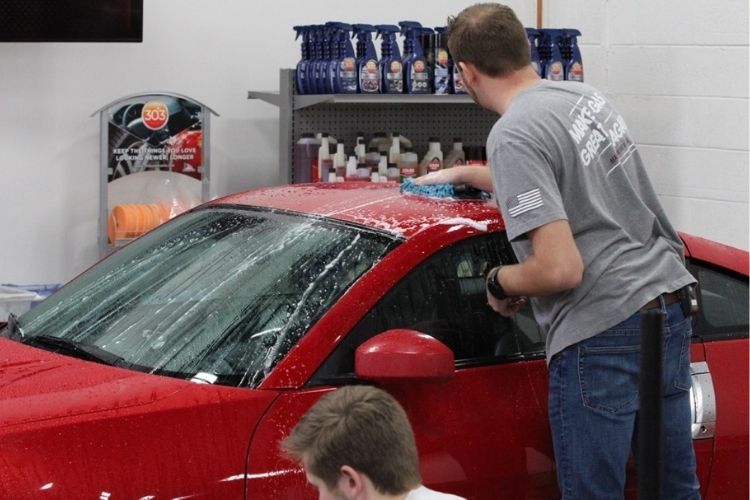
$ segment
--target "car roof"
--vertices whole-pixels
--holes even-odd
[[[336,183],[302,184],[263,188],[236,194],[215,200],[211,204],[223,204],[253,206],[292,211],[335,219],[364,226],[408,238],[427,228],[439,225],[468,225],[482,231],[495,231],[503,228],[499,212],[494,202],[481,200],[459,200],[428,197],[401,193],[397,183],[342,182]]]

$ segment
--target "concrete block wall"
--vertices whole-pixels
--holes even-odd
[[[728,0],[720,3],[696,1],[662,0],[656,2],[644,0],[618,1],[575,0],[571,2],[545,2],[545,24],[551,26],[579,26],[586,36],[582,37],[587,81],[603,90],[613,101],[623,115],[638,144],[653,183],[675,228],[742,248],[748,248],[748,15],[748,3],[743,0]]]
[[[247,90],[278,90],[278,67],[294,67],[300,51],[290,26],[334,19],[355,22],[392,23],[401,19],[416,19],[431,27],[444,24],[447,18],[475,0],[433,0],[425,10],[423,3],[383,0],[377,4],[363,0],[327,0],[323,3],[298,0],[282,0],[269,9],[245,0],[155,0],[144,3],[144,40],[142,44],[48,43],[0,43],[0,185],[3,194],[0,203],[0,283],[62,283],[98,260],[97,244],[99,123],[88,115],[110,101],[132,93],[163,90],[188,95],[216,109],[222,115],[212,120],[212,195],[278,183],[278,111],[267,103],[246,100]],[[581,28],[587,80],[611,97],[625,117],[642,150],[663,203],[678,229],[748,249],[748,9],[746,1],[660,0],[544,0],[544,26]],[[536,25],[535,0],[508,0],[526,26]]]

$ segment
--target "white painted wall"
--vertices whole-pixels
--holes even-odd
[[[237,0],[148,0],[145,4],[143,44],[0,44],[0,266],[0,282],[23,283],[64,282],[97,260],[99,122],[88,115],[114,99],[137,92],[162,90],[185,94],[209,105],[222,115],[212,120],[212,195],[277,183],[278,110],[265,103],[246,100],[247,90],[278,90],[278,68],[296,65],[299,49],[290,26],[336,19],[351,22],[389,23],[410,18],[434,27],[474,1],[437,0],[423,2],[342,0],[319,2],[280,0],[270,4]],[[656,1],[546,0],[544,26],[581,28],[586,80],[612,97],[640,144],[654,182],[673,221],[679,229],[748,249],[748,8],[746,0],[728,0],[721,2],[662,0]],[[535,0],[509,1],[527,27],[535,25]]]

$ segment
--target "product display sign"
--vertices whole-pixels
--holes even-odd
[[[165,93],[151,93],[126,97],[114,102],[99,110],[101,122],[101,191],[100,244],[103,255],[116,246],[140,235],[172,217],[208,199],[209,192],[208,129],[210,115],[215,112],[201,103],[181,95]]]

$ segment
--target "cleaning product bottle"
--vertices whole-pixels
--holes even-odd
[[[529,42],[531,63],[538,75],[542,76],[541,75],[540,55],[537,46],[537,41],[539,37],[539,30],[532,28],[525,28]]]
[[[393,132],[391,140],[392,142],[388,153],[389,161],[392,163],[396,163],[400,154],[400,132]]]
[[[325,94],[329,94],[333,93],[332,82],[331,63],[334,56],[334,52],[337,48],[334,38],[336,33],[329,22],[321,28],[322,38],[322,55],[319,64],[319,77],[318,84],[319,92]]]
[[[371,147],[375,147],[378,152],[384,152],[388,153],[392,144],[392,139],[388,138],[385,132],[376,132],[373,137],[370,141],[368,145],[368,152]]]
[[[459,165],[464,165],[466,162],[466,158],[465,153],[463,148],[462,139],[459,137],[453,137],[453,146],[451,150],[445,158],[444,164],[444,168],[450,168]]]
[[[318,152],[318,175],[317,179],[313,179],[313,182],[318,181],[327,181],[329,169],[334,165],[330,157],[330,148],[329,137],[327,133],[322,133],[321,142]]]
[[[427,65],[429,93],[434,93],[434,79],[435,57],[435,32],[430,27],[422,27],[419,39]]]
[[[302,34],[301,51],[301,58],[296,67],[295,76],[295,81],[296,93],[302,95],[310,93],[307,88],[307,68],[310,56],[309,53],[309,26],[293,26],[296,33],[295,40],[297,40]]]
[[[403,182],[407,178],[412,178],[417,177],[418,173],[419,164],[417,155],[410,148],[406,148],[399,156],[398,166],[400,175],[400,181]]]
[[[425,94],[430,93],[429,80],[429,73],[426,60],[420,43],[418,37],[422,27],[420,23],[413,21],[402,21],[398,23],[402,28],[401,32],[404,37],[404,55],[402,59],[404,71],[404,77],[406,92],[412,94]]]
[[[584,74],[581,54],[577,41],[577,37],[581,35],[581,31],[574,29],[566,29],[562,31],[564,40],[564,43],[567,47],[568,54],[566,54],[565,63],[565,79],[571,81],[584,82]]]
[[[344,181],[346,173],[346,158],[344,150],[344,143],[338,143],[336,152],[333,159],[333,166],[335,170],[337,182]]]
[[[347,163],[346,167],[345,180],[348,181],[356,180],[357,164],[357,158],[354,156],[350,156]]]
[[[370,147],[367,152],[364,164],[358,164],[357,176],[359,180],[367,181],[371,179],[372,172],[377,172],[380,159],[380,154],[375,147]]]
[[[380,93],[403,93],[404,89],[403,80],[403,66],[395,34],[401,31],[399,27],[392,25],[376,25],[377,35],[382,38],[381,47],[381,58],[379,62],[381,89]]]
[[[349,34],[353,29],[351,25],[339,22],[330,23],[334,34],[333,36],[335,49],[332,53],[332,59],[330,67],[332,78],[332,89],[334,93],[339,93],[346,94],[357,93],[358,88],[357,65],[355,54],[351,43]]]
[[[397,137],[399,141],[401,149],[408,147],[413,148],[412,141],[397,131],[392,132],[388,134],[389,145],[392,145],[392,141],[394,137]]]
[[[293,154],[294,158],[293,163],[293,183],[310,183],[315,175],[317,177],[317,171],[313,174],[313,166],[317,167],[317,159],[320,146],[320,141],[316,140],[313,133],[303,133],[300,138],[295,144]]]
[[[449,56],[447,44],[447,36],[445,36],[446,27],[436,27],[434,30],[434,67],[433,74],[434,72],[433,86],[435,94],[445,95],[450,93],[450,79],[452,68],[452,62]]]
[[[429,139],[427,152],[420,163],[419,168],[419,176],[440,170],[443,166],[443,154],[442,152],[439,138],[435,137],[430,137]]]
[[[380,153],[380,157],[378,167],[379,182],[383,182],[387,181],[388,159],[388,155],[384,152]]]
[[[364,161],[365,156],[366,152],[366,146],[364,140],[364,132],[357,132],[356,143],[354,150],[355,156],[358,161]]]
[[[549,29],[543,30],[546,35],[547,52],[548,56],[545,62],[543,77],[549,80],[556,81],[560,81],[564,80],[564,69],[559,45],[563,36],[559,29]]]
[[[320,25],[311,25],[307,27],[310,44],[308,50],[309,62],[308,60],[306,79],[306,89],[308,94],[316,94],[320,93],[318,86],[319,70],[319,63],[322,56],[322,46],[320,30]]]
[[[354,24],[353,26],[357,40],[357,68],[359,89],[361,93],[380,93],[380,75],[379,66],[372,38],[372,33],[376,31],[372,25],[364,24]]]

